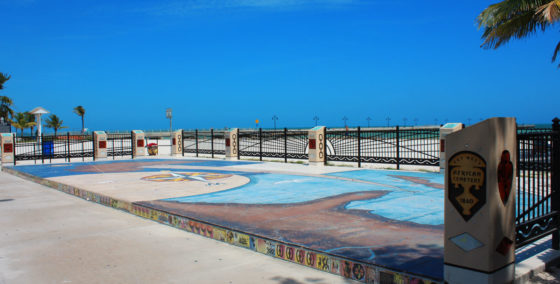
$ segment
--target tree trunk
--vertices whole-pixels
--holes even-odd
[[[82,120],[82,134],[86,131],[83,129],[85,129],[84,125],[85,127],[84,122],[84,116],[83,115],[81,116]]]

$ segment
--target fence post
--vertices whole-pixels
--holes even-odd
[[[398,171],[400,168],[400,138],[399,127],[397,124],[396,129],[396,167]]]
[[[96,160],[95,155],[96,151],[95,134],[93,131],[91,135],[92,143],[92,152],[93,150],[92,156],[94,162]]]
[[[70,152],[70,136],[68,131],[67,134],[67,152],[68,162],[72,161],[69,159],[71,159]]]
[[[130,138],[131,144],[131,159],[134,159],[135,155],[136,144],[135,138],[134,131],[131,131],[130,134],[131,134]],[[123,150],[124,152],[124,147],[122,143],[121,146],[123,146]]]
[[[6,164],[10,162],[13,162],[16,166],[15,152],[17,146],[16,143],[16,139],[13,133],[0,133],[0,164]]]
[[[560,211],[560,148],[560,119],[556,116],[553,120],[552,129],[552,158],[551,183],[552,199],[551,206],[553,211]],[[558,228],[552,233],[552,248],[556,250],[560,249],[560,234]]]
[[[199,156],[198,151],[198,129],[195,129],[195,149],[196,157],[198,157]]]
[[[44,141],[44,135],[42,132],[41,135],[40,144],[41,148],[40,146],[41,152],[41,156],[42,164],[44,164],[44,151],[43,147]]]
[[[230,160],[240,159],[239,158],[239,129],[237,128],[233,128],[226,131],[224,131],[225,145],[225,159]]]
[[[241,132],[238,128],[237,130],[237,160],[240,160],[241,154],[240,156],[241,144]]]
[[[54,154],[54,144],[57,139],[57,135],[54,135],[52,139],[51,137],[51,143],[53,144],[50,144],[51,146],[52,153],[49,153],[49,163],[52,163],[52,158]]]
[[[170,137],[171,151],[170,156],[175,156],[181,154],[182,151],[183,153],[183,145],[182,130],[177,130],[173,132],[172,131]]]
[[[183,158],[185,156],[184,143],[184,131],[182,128],[181,133],[181,150]]]
[[[36,148],[37,146],[37,142],[36,142],[38,138],[36,137],[34,138],[36,138],[34,143],[33,144],[33,156],[34,164],[37,164],[37,152]],[[15,149],[14,151],[14,161],[15,159]],[[14,150],[15,148],[15,142],[14,144]]]
[[[214,130],[215,129],[211,128],[211,157],[214,158],[214,142],[213,144],[214,140]]]
[[[445,149],[446,154],[444,204],[444,282],[449,283],[512,283],[515,279],[515,238],[516,234],[515,209],[516,180],[514,180],[517,142],[515,118],[491,118],[454,133],[446,136]]]
[[[325,135],[326,131],[324,126],[316,126],[308,131],[308,159],[309,165],[320,166],[324,166],[326,163],[325,151],[326,145],[326,139]]]
[[[324,127],[322,132],[323,136],[323,151],[324,161],[324,165],[327,165],[328,161],[327,148],[327,129],[328,128]]]
[[[357,136],[358,146],[358,167],[361,167],[361,129],[358,125],[357,129],[357,133],[358,137]]]
[[[138,130],[132,130],[132,140],[133,142],[132,147],[133,157],[144,156],[146,155],[146,150],[145,146],[147,145],[146,140],[146,135],[144,131]]]
[[[287,128],[284,128],[284,158],[286,164],[287,162]]]
[[[17,140],[15,134],[13,136],[12,135],[14,144],[13,151],[13,156],[14,166],[15,166],[17,161],[16,160],[16,154],[17,144],[16,146]]]
[[[262,128],[259,128],[259,160],[262,161]]]

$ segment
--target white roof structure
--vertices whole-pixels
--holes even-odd
[[[49,113],[50,112],[41,107],[37,107],[30,111],[31,114],[40,114],[40,115]]]

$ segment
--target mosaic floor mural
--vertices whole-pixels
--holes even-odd
[[[335,268],[357,280],[375,279],[379,282],[388,276],[379,271],[372,275],[367,266],[336,263],[336,257],[438,280],[443,279],[443,176],[436,173],[413,172],[326,167],[322,169],[306,166],[281,170],[266,163],[198,160],[143,160],[27,166],[16,166],[15,170],[39,178],[128,202],[134,207],[131,211],[147,208],[189,220],[185,227],[201,230],[215,238],[232,239],[237,238],[229,230],[239,232],[238,241],[255,250],[288,260],[301,263],[332,272]],[[169,223],[179,223],[183,221],[169,217]],[[301,248],[310,249],[315,253],[304,252],[300,253]],[[196,221],[211,225],[197,225]]]

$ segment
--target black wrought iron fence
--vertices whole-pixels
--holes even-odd
[[[183,131],[182,135],[183,153],[194,153],[197,157],[202,154],[210,155],[213,159],[215,155],[225,155],[225,135],[223,130],[217,130],[212,129],[208,130]]]
[[[517,193],[516,216],[516,246],[520,247],[553,233],[553,248],[558,249],[559,240],[558,229],[560,225],[560,198],[559,194],[560,160],[560,133],[559,119],[554,119],[553,129],[518,129],[517,136],[518,147],[517,160]]]
[[[30,136],[15,137],[14,142],[15,149],[14,156],[14,161],[15,165],[19,161],[31,160],[44,162],[46,161],[50,162],[54,159],[64,159],[69,162],[70,162],[72,158],[82,158],[83,161],[86,157],[93,157],[93,135],[75,134],[68,133],[63,135],[52,135]]]
[[[240,130],[239,135],[239,146],[238,157],[245,156],[259,157],[260,161],[264,157],[277,158],[284,159],[285,163],[289,159],[307,159],[308,157],[307,149],[308,139],[308,132],[304,130],[289,130],[285,128],[282,130],[265,130],[261,129],[255,130]]]
[[[351,129],[326,129],[326,136],[327,143],[326,150],[326,156],[329,161],[357,162],[360,167],[362,163],[380,163],[395,164],[399,169],[401,164],[438,166],[440,153],[439,128],[417,128],[413,127],[407,128],[402,128],[398,126],[394,128],[378,129],[361,129],[360,127]]]
[[[133,150],[132,133],[107,133],[107,157],[113,157],[113,159],[118,156],[129,156],[133,157]]]

